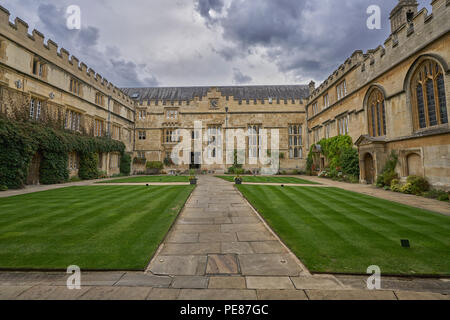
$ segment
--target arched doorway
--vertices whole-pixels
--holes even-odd
[[[369,153],[367,153],[364,158],[365,175],[365,179],[367,184],[373,184],[375,179],[374,161],[372,155]]]
[[[26,183],[28,185],[35,185],[39,184],[39,177],[40,169],[41,157],[40,153],[37,152],[33,157],[29,167],[28,172]]]
[[[407,156],[407,172],[408,176],[414,175],[418,176],[422,176],[423,174],[421,159],[420,155],[414,153]]]

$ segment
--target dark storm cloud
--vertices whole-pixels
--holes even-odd
[[[233,83],[236,84],[247,84],[251,82],[252,81],[252,77],[249,76],[244,74],[237,68],[233,68]]]
[[[215,18],[211,16],[210,11],[212,10],[217,12],[221,12],[224,6],[224,1],[222,0],[195,0],[195,8],[203,18],[205,18],[209,23],[215,21]]]
[[[157,79],[151,75],[142,81],[138,74],[138,66],[134,63],[125,59],[121,56],[120,51],[117,47],[107,47],[105,51],[99,48],[100,32],[98,28],[90,26],[84,26],[79,30],[69,30],[66,26],[65,14],[62,8],[59,8],[52,4],[43,4],[38,6],[38,17],[45,31],[50,33],[51,38],[65,48],[72,54],[100,73],[105,78],[116,86],[133,86],[158,85]],[[146,66],[139,66],[139,70],[143,70]]]
[[[234,44],[239,50],[215,50],[228,61],[245,54],[249,48],[259,47],[264,49],[267,60],[275,62],[280,72],[289,73],[295,78],[304,80],[308,78],[323,79],[356,50],[361,49],[366,50],[383,43],[389,32],[388,16],[395,3],[391,0],[363,0],[355,1],[345,0],[339,1],[317,0],[256,0],[252,1],[240,0],[232,0],[226,15],[216,21],[223,29],[223,35],[224,39]],[[382,30],[369,30],[366,26],[367,15],[365,10],[372,4],[378,4],[382,11]]]

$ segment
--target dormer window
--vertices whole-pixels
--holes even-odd
[[[166,113],[166,118],[169,119],[176,120],[178,116],[178,111],[176,110],[167,110]]]

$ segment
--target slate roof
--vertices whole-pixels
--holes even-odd
[[[243,100],[266,99],[270,98],[283,100],[296,99],[306,99],[309,95],[309,87],[306,85],[276,85],[272,86],[231,86],[215,87],[221,92],[222,96],[233,96],[235,100]],[[123,92],[135,100],[140,101],[158,100],[173,101],[190,101],[197,97],[205,97],[207,93],[212,87],[153,87],[149,88],[121,88]]]

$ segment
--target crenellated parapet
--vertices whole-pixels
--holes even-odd
[[[0,35],[18,44],[39,57],[56,66],[62,69],[66,72],[77,78],[86,84],[93,87],[104,94],[111,97],[129,108],[134,108],[134,101],[121,90],[113,84],[82,62],[77,58],[70,54],[68,50],[59,47],[53,40],[49,39],[45,42],[45,36],[37,30],[33,30],[30,35],[28,24],[17,16],[13,22],[10,21],[10,12],[6,9],[0,6]]]
[[[360,50],[356,51],[341,65],[318,87],[313,91],[308,100],[310,104],[342,80],[349,71],[356,69],[356,82],[362,85],[375,79],[391,68],[422,48],[427,43],[429,43],[450,31],[450,0],[434,0],[432,3],[432,14],[425,7],[421,10],[408,22],[401,26],[387,38],[383,45],[381,45],[364,53]],[[351,91],[358,88],[347,88]]]

